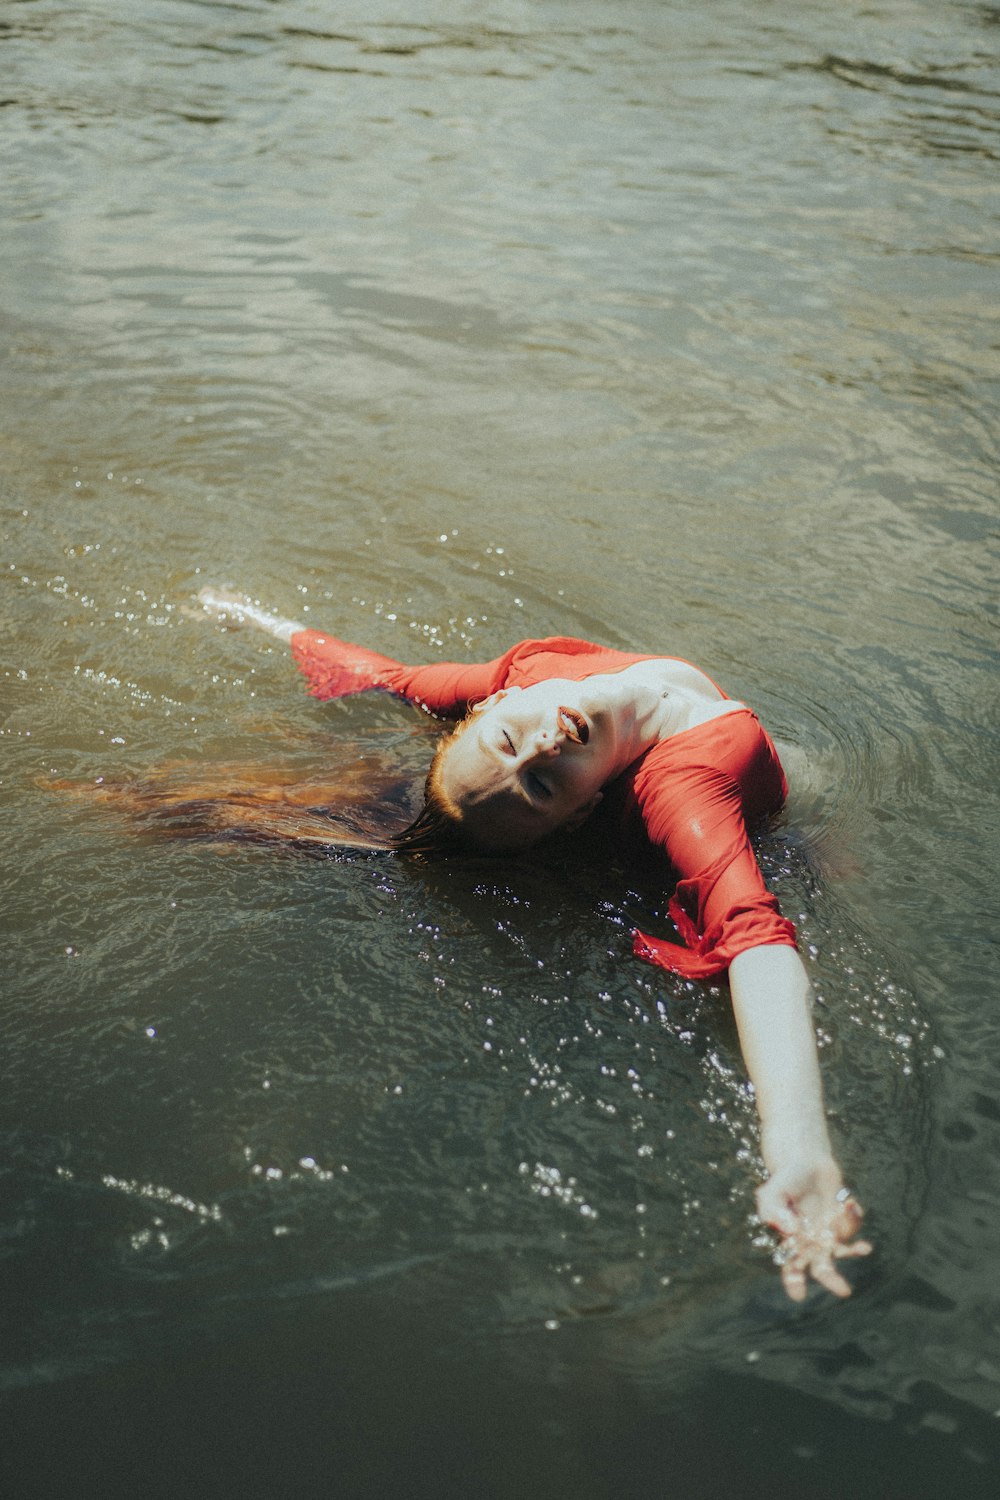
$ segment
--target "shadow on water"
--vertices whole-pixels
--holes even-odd
[[[654,1392],[607,1375],[588,1326],[524,1337],[515,1363],[500,1365],[478,1344],[448,1344],[440,1316],[443,1299],[431,1273],[391,1300],[375,1289],[360,1288],[338,1297],[336,1309],[312,1306],[243,1319],[231,1338],[202,1340],[196,1353],[136,1364],[69,1383],[54,1429],[49,1392],[33,1389],[7,1399],[7,1474],[16,1494],[53,1497],[99,1493],[115,1500],[140,1488],[152,1496],[265,1494],[455,1496],[473,1494],[509,1500],[528,1494],[601,1500],[623,1493],[648,1499],[672,1492],[693,1500],[725,1494],[741,1500],[780,1494],[834,1500],[846,1492],[862,1497],[960,1494],[979,1500],[996,1493],[992,1419],[916,1390],[909,1411],[873,1426],[801,1391],[770,1385],[765,1376],[718,1371],[689,1350],[674,1406],[662,1385]],[[960,1424],[971,1459],[957,1459],[945,1436]],[[448,1302],[462,1276],[451,1267]],[[847,1343],[838,1351],[843,1362],[853,1357]]]

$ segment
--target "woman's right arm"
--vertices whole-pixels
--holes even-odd
[[[382,654],[330,634],[278,616],[236,594],[208,586],[198,593],[203,609],[221,619],[249,623],[288,643],[313,696],[325,700],[378,689],[392,692],[438,716],[452,718],[464,717],[470,704],[488,696],[501,683],[511,651],[491,662],[470,664],[443,662],[410,667]]]
[[[212,586],[206,586],[199,591],[198,600],[204,610],[222,621],[232,620],[238,623],[250,623],[279,639],[290,642],[293,635],[303,628],[299,623],[279,617],[258,604],[229,591]]]

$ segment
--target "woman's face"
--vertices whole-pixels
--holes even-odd
[[[583,821],[600,799],[600,789],[615,772],[615,737],[612,717],[605,711],[586,707],[582,684],[561,678],[526,687],[501,690],[474,708],[468,724],[445,751],[439,770],[439,784],[446,797],[459,808],[471,837],[488,848],[513,850],[527,847],[558,828],[571,828]]]

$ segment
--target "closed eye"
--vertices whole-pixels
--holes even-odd
[[[532,771],[526,772],[526,782],[531,793],[535,797],[541,800],[546,800],[552,797],[552,790],[545,782]]]
[[[500,746],[504,752],[512,755],[516,753],[515,747],[512,739],[508,732],[506,730],[502,731],[504,743]]]

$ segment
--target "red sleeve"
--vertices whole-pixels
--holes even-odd
[[[290,641],[295,662],[308,680],[310,694],[321,699],[330,699],[380,688],[396,694],[441,717],[462,717],[471,703],[489,695],[501,683],[510,652],[492,662],[481,664],[438,663],[426,666],[409,666],[326,633],[309,629],[297,632]]]
[[[781,915],[776,897],[768,891],[747,835],[747,820],[781,807],[787,788],[774,746],[751,712],[742,709],[669,739],[648,753],[635,776],[633,790],[650,839],[664,849],[681,878],[667,909],[687,948],[638,932],[633,935],[635,955],[691,979],[705,979],[724,972],[738,953],[763,944],[795,945],[795,926]]]

